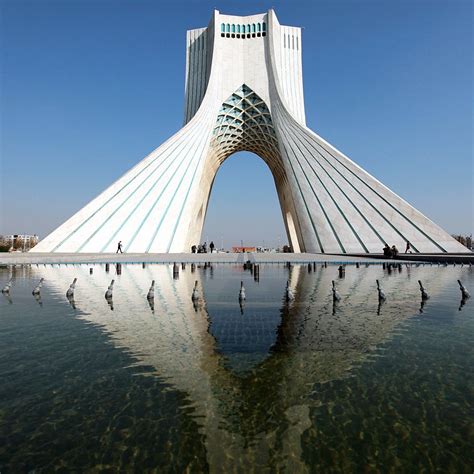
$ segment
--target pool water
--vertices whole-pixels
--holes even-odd
[[[403,265],[399,266],[347,265],[344,278],[339,278],[337,267],[273,264],[261,265],[258,279],[241,265],[185,266],[174,277],[172,265],[123,265],[35,265],[0,268],[0,285],[12,278],[11,296],[0,295],[0,472],[166,472],[472,472],[474,468],[474,375],[474,297],[462,302],[457,279],[474,295],[474,273],[470,266]],[[379,279],[388,299],[379,305],[375,280]],[[64,294],[74,278],[78,278],[74,298],[69,301]],[[418,282],[422,281],[431,298],[422,304]],[[331,281],[335,281],[342,300],[333,303]],[[154,301],[148,301],[146,297],[152,279],[156,281]],[[45,278],[40,297],[30,294],[41,278]],[[111,301],[103,296],[112,278],[115,282]],[[239,303],[238,297],[241,280],[246,290],[246,301]],[[196,280],[200,299],[194,303],[190,297]],[[287,281],[295,299],[286,302],[285,291]]]

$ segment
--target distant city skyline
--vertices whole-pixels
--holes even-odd
[[[271,2],[198,2],[123,2],[110,9],[111,2],[17,2],[2,3],[2,68],[4,75],[1,87],[1,234],[34,233],[44,237],[181,127],[183,118],[185,30],[205,26],[214,7],[225,13],[243,15],[263,12],[273,6],[282,25],[305,26],[302,47],[307,124],[451,234],[473,233],[472,104],[472,5],[468,2],[439,3],[335,2]],[[213,240],[216,246],[253,245],[279,246],[288,243],[272,176],[266,164],[254,154],[240,153],[226,161],[217,175],[201,240]]]

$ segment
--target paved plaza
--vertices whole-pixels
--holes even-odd
[[[112,253],[51,253],[16,252],[12,253],[0,253],[0,265],[31,264],[64,264],[68,263],[87,264],[112,263],[182,263],[244,263],[249,260],[253,263],[318,263],[343,264],[368,263],[378,264],[405,261],[418,261],[458,263],[474,263],[474,254],[449,255],[429,254],[400,254],[398,260],[388,259],[380,255],[363,256],[359,255],[338,255],[303,253],[203,253],[196,254],[188,253],[124,253],[120,254]]]

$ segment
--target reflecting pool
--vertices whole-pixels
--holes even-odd
[[[140,472],[473,472],[474,298],[462,301],[457,279],[474,295],[474,273],[470,266],[401,265],[347,265],[342,279],[336,266],[261,264],[258,275],[240,265],[179,265],[179,275],[171,265],[32,265],[0,268],[1,288],[12,278],[11,295],[0,295],[0,472]],[[388,299],[379,303],[375,280],[379,280]],[[422,303],[418,280],[422,281],[431,298]],[[74,278],[78,278],[73,298],[66,299],[66,291]],[[40,278],[45,278],[39,297],[31,295]],[[334,303],[331,288],[335,280],[341,300]],[[245,286],[246,301],[238,302],[241,280]],[[152,279],[155,283],[154,300],[146,299]],[[112,299],[103,295],[114,278]],[[191,299],[196,280],[199,300]],[[294,299],[285,298],[287,281]]]

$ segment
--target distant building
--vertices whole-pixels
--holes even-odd
[[[256,252],[256,250],[257,250],[255,246],[251,247],[241,246],[233,246],[232,248],[232,252],[235,253],[252,252]]]

